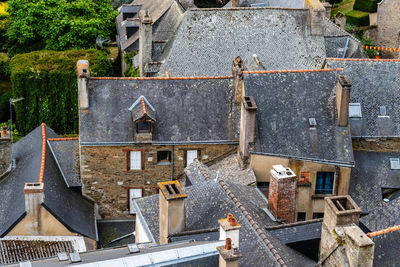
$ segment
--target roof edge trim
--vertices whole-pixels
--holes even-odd
[[[297,73],[316,72],[329,72],[338,71],[342,71],[345,69],[341,68],[337,68],[333,69],[308,69],[290,70],[274,70],[256,71],[243,71],[244,74],[265,74],[282,73]]]
[[[50,138],[49,140],[48,138],[47,143],[49,146],[49,147],[54,159],[55,159],[56,163],[63,178],[68,188],[70,188],[70,186],[65,176],[63,171],[62,170],[61,165],[60,165],[58,160],[50,143]]]
[[[22,215],[9,227],[0,235],[0,238],[3,238],[5,236],[18,224],[26,215],[27,214],[25,210]]]
[[[155,112],[155,108],[151,105],[145,96],[142,95],[130,106],[129,111],[133,111],[131,110],[139,103],[142,98],[143,98],[146,104]]]
[[[154,237],[151,232],[148,226],[147,222],[144,218],[136,201],[137,200],[133,200],[133,204],[136,212],[137,219],[139,219],[140,223],[141,223],[144,230],[150,239],[153,244],[157,244],[157,243],[154,238]]]
[[[378,59],[354,58],[326,58],[326,61],[363,61],[380,62],[400,62],[400,59]]]
[[[204,80],[211,79],[209,80],[216,79],[231,79],[234,77],[232,76],[209,76],[211,77],[205,76],[200,76],[198,77],[90,77],[90,80]]]
[[[41,124],[42,136],[42,147],[41,164],[39,176],[39,183],[43,183],[44,173],[45,168],[46,150],[46,128],[45,130],[46,124],[44,123]]]
[[[270,7],[238,7],[218,8],[190,8],[189,11],[232,11],[251,10],[265,10],[263,9],[272,10],[283,10],[302,11],[308,11],[308,8],[299,8],[279,7],[274,7],[268,6]]]
[[[170,141],[166,141],[152,142],[149,144],[156,145],[177,145],[198,144],[239,144],[239,140],[225,140],[217,141],[211,140],[213,141],[174,141],[176,142]],[[80,142],[80,146],[118,146],[135,145],[140,143],[134,142]]]

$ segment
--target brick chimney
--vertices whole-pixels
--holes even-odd
[[[289,168],[285,168],[281,165],[273,165],[273,168],[270,172],[270,185],[269,190],[268,205],[269,209],[273,214],[276,217],[286,223],[291,223],[295,221],[296,201],[296,195],[297,181],[296,176],[293,171]]]
[[[11,170],[12,162],[11,147],[12,145],[10,137],[10,133],[8,130],[2,129],[1,128],[0,139],[0,177],[1,177],[10,170]]]
[[[158,183],[159,188],[159,234],[160,244],[167,244],[169,241],[168,236],[173,233],[177,233],[185,231],[186,222],[185,215],[185,205],[184,201],[187,196],[183,191],[182,187],[178,181],[170,181]]]
[[[139,13],[140,26],[139,29],[139,64],[140,76],[142,77],[146,76],[145,69],[148,64],[152,59],[152,20],[147,10],[141,10]]]
[[[232,214],[228,214],[227,218],[219,220],[218,222],[220,226],[220,235],[219,240],[225,240],[230,237],[232,248],[239,248],[239,232],[241,227],[240,225],[233,216]]]
[[[77,63],[76,68],[76,72],[78,80],[78,105],[79,109],[88,109],[89,107],[88,91],[87,84],[88,79],[90,76],[89,66],[89,62],[86,60],[79,60]]]
[[[361,210],[349,195],[341,196],[326,197],[323,222],[322,226],[320,248],[320,262],[321,266],[359,266],[372,267],[374,255],[374,242],[358,227]]]
[[[27,224],[27,232],[31,235],[41,235],[41,205],[44,200],[44,183],[25,183],[24,191],[25,197],[25,207]]]
[[[244,63],[240,56],[238,56],[233,60],[232,67],[232,71],[233,81],[235,93],[235,100],[236,104],[240,104],[242,98],[244,94],[244,83],[243,79]]]
[[[239,152],[239,159],[240,157],[239,163],[243,169],[248,163],[250,143],[252,145],[255,141],[256,117],[257,106],[252,96],[246,96],[242,98],[241,114],[240,129]]]
[[[231,7],[240,7],[240,0],[231,0]]]
[[[309,9],[309,13],[308,18],[310,29],[311,35],[317,35],[321,36],[324,35],[325,29],[325,24],[323,20],[325,16],[326,12],[324,5],[319,1],[321,0],[307,0],[305,1],[304,2],[304,6]]]
[[[352,84],[350,82],[346,76],[339,75],[337,79],[336,88],[336,105],[338,121],[338,126],[341,126],[346,127],[348,124],[349,106],[350,96],[350,92]]]

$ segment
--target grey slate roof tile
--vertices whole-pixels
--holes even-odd
[[[272,235],[278,239],[282,244],[287,244],[294,243],[307,240],[316,239],[321,239],[321,232],[322,222],[317,222],[313,223],[306,224],[290,227],[272,230],[269,231]]]
[[[353,161],[352,146],[349,127],[338,127],[335,104],[335,89],[337,73],[333,71],[327,72],[300,72],[253,74],[244,74],[245,94],[253,97],[258,108],[256,118],[256,141],[253,153],[280,155],[284,157],[301,158],[307,158],[329,163],[351,165]],[[316,129],[309,129],[309,118],[315,118],[317,124]]]
[[[240,7],[251,7],[252,4],[264,4],[267,6],[272,7],[293,8],[303,8],[304,6],[304,1],[300,0],[240,0]],[[229,8],[231,7],[231,3],[230,1],[223,7],[225,8]]]
[[[188,80],[88,80],[89,96],[89,109],[87,113],[80,111],[80,142],[134,142],[132,117],[129,108],[141,95],[145,96],[154,108],[156,121],[153,136],[153,142],[184,142],[201,141],[205,142],[238,141],[238,134],[239,110],[236,105],[230,104],[234,94],[231,79],[192,79]]]
[[[400,71],[400,61],[385,61],[379,60],[357,61],[327,60],[327,66],[333,68],[344,68],[344,74],[347,75],[352,85],[350,99],[351,103],[361,103],[362,119],[350,119],[351,131],[352,137],[367,137],[400,136],[400,114],[396,111],[400,110],[400,77],[398,74]],[[380,109],[381,106],[385,106],[389,117],[379,117]]]

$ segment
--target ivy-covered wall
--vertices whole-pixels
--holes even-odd
[[[37,51],[25,54],[18,54],[12,58],[10,64],[12,88],[12,96],[15,98],[25,97],[22,101],[15,103],[16,122],[18,130],[24,135],[28,133],[43,122],[53,129],[59,134],[71,134],[78,133],[77,80],[75,72],[75,66],[78,59],[86,59],[90,61],[91,76],[112,76],[112,66],[105,53],[98,50],[90,49],[92,50],[72,50],[59,52],[53,51]]]

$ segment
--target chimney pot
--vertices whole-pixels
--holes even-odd
[[[232,247],[231,242],[231,238],[226,238],[226,242],[225,247],[226,250],[231,250]]]
[[[237,221],[232,214],[228,214],[227,218],[219,220],[218,222],[220,226],[220,240],[226,240],[228,237],[231,241],[231,244],[233,248],[238,248],[239,246],[239,231],[241,227],[241,226]]]

